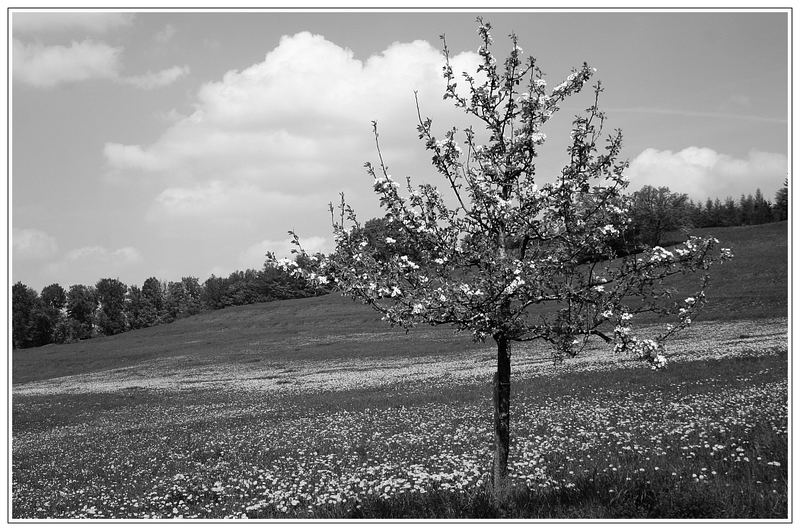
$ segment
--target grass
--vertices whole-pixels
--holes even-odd
[[[339,295],[335,294],[315,298],[281,301],[228,308],[180,320],[170,324],[127,332],[117,336],[103,337],[66,345],[54,345],[14,351],[12,373],[14,384],[125,367],[152,360],[169,358],[180,359],[192,366],[220,362],[256,362],[266,358],[273,362],[285,361],[360,358],[364,356],[424,356],[455,353],[473,347],[469,338],[455,338],[452,332],[443,328],[415,330],[413,344],[402,330],[389,328],[374,311]]]
[[[731,248],[735,258],[710,272],[712,279],[708,292],[709,301],[700,319],[708,320],[726,320],[738,318],[761,318],[788,314],[788,226],[785,221],[756,226],[728,227],[697,229],[692,234],[713,235],[720,240],[720,246]]]
[[[443,329],[389,330],[368,309],[335,296],[226,309],[155,328],[80,343],[13,352],[12,518],[17,519],[62,518],[537,518],[725,518],[786,519],[788,514],[788,473],[786,307],[785,223],[755,228],[714,229],[723,244],[735,248],[737,268],[719,275],[706,322],[699,322],[673,343],[667,370],[655,371],[634,363],[617,363],[593,350],[592,355],[555,366],[534,359],[538,348],[513,350],[511,486],[506,498],[497,500],[490,489],[492,408],[489,384],[493,354],[489,346],[476,345]]]

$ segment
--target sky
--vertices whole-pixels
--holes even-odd
[[[377,160],[371,121],[378,122],[381,150],[394,178],[444,185],[417,135],[416,90],[421,110],[439,133],[469,124],[462,112],[443,99],[441,35],[445,33],[456,73],[475,69],[478,45],[475,18],[480,14],[493,25],[498,57],[509,49],[507,35],[514,31],[524,52],[534,56],[552,87],[585,61],[595,68],[605,90],[600,99],[609,132],[621,128],[632,191],[644,185],[665,186],[699,200],[753,193],[758,187],[769,200],[788,177],[789,108],[788,29],[786,12],[343,12],[123,12],[12,11],[11,60],[11,278],[38,290],[52,283],[93,285],[102,277],[140,285],[151,275],[170,282],[191,275],[201,280],[263,265],[266,250],[289,255],[287,230],[295,230],[308,250],[331,250],[330,204],[343,193],[363,221],[381,214],[364,162]],[[550,122],[538,169],[543,183],[558,173],[565,160],[571,118],[592,103],[588,90],[562,104],[561,117]]]

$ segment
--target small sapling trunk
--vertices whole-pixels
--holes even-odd
[[[495,495],[502,496],[505,491],[508,474],[508,462],[510,435],[510,377],[511,371],[510,358],[507,338],[500,336],[495,338],[498,347],[497,362],[497,371],[494,376],[493,383],[494,391],[494,455],[493,472]]]

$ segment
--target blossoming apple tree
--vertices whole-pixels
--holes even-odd
[[[418,129],[438,173],[442,175],[448,195],[429,183],[414,187],[409,178],[404,188],[390,176],[381,154],[377,126],[373,123],[379,164],[365,164],[388,221],[406,233],[401,251],[379,260],[372,251],[353,209],[343,200],[331,210],[336,248],[328,257],[306,256],[295,233],[291,233],[303,261],[285,263],[301,275],[320,284],[329,284],[376,309],[391,324],[408,328],[418,324],[451,325],[481,341],[491,338],[497,345],[497,366],[494,382],[494,486],[505,484],[509,451],[511,343],[537,341],[549,344],[556,359],[578,355],[593,335],[608,341],[618,353],[629,353],[660,368],[665,362],[663,341],[688,324],[703,305],[708,266],[732,256],[716,239],[695,237],[670,250],[656,246],[634,255],[617,256],[613,243],[629,224],[624,162],[617,162],[623,136],[617,131],[602,140],[604,116],[598,106],[601,84],[595,84],[591,107],[574,118],[564,166],[558,175],[538,180],[535,162],[546,137],[543,128],[565,99],[583,90],[595,71],[587,65],[574,69],[564,82],[550,89],[533,58],[523,59],[515,34],[510,36],[512,49],[501,65],[492,53],[491,25],[478,19],[480,65],[475,75],[464,74],[465,94],[460,93],[443,36],[445,97],[471,116],[481,128],[468,127],[460,136],[455,128],[435,137],[431,120],[420,117]],[[634,334],[635,315],[646,313],[674,319],[654,338],[641,338]],[[698,291],[678,296],[669,278],[695,272],[699,278]],[[395,238],[385,237],[388,250],[398,243]]]

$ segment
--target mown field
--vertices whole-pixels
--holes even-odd
[[[713,231],[738,257],[716,275],[706,316],[669,345],[667,370],[653,371],[633,360],[613,358],[601,341],[579,357],[554,366],[540,345],[530,344],[513,350],[511,471],[514,489],[500,502],[487,490],[492,422],[490,382],[493,369],[492,345],[474,344],[443,329],[389,330],[368,310],[337,296],[232,308],[110,338],[14,352],[12,410],[12,518],[56,518],[787,518],[789,482],[787,416],[788,391],[786,223],[755,227],[717,229]]]

